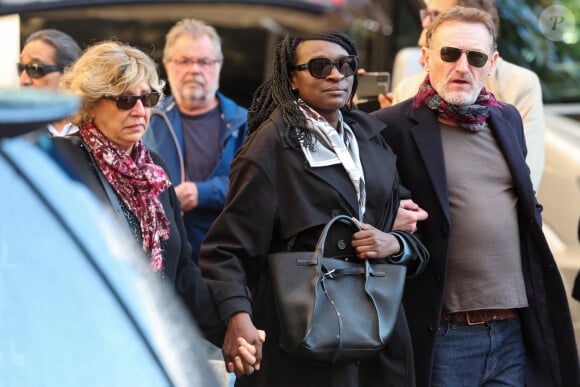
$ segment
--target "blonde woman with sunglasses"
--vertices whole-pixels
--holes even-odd
[[[143,144],[142,137],[148,126],[152,108],[160,101],[164,84],[159,78],[154,61],[139,49],[118,42],[106,41],[91,46],[63,76],[61,88],[81,97],[82,103],[79,113],[72,117],[72,122],[80,127],[78,135],[67,138],[54,138],[54,144],[69,164],[77,166],[79,178],[108,206],[115,210],[121,223],[125,224],[136,242],[135,248],[141,249],[154,272],[171,283],[208,339],[217,345],[221,345],[225,326],[218,315],[187,240],[181,214],[181,207],[159,156],[147,149]],[[253,363],[253,347],[242,342],[249,359]]]

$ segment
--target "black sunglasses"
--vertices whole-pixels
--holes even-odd
[[[467,60],[470,65],[478,68],[482,67],[487,63],[488,59],[488,55],[484,53],[476,51],[463,50],[458,48],[445,46],[441,48],[440,53],[441,59],[446,62],[456,62],[461,56],[464,51],[467,56]]]
[[[339,58],[334,62],[327,58],[313,58],[306,64],[297,65],[292,68],[293,69],[302,71],[307,69],[309,71],[310,75],[316,78],[326,78],[331,72],[333,67],[336,67],[338,71],[346,77],[353,75],[358,70],[358,57],[352,55],[348,56],[344,56]]]
[[[48,65],[36,63],[27,64],[17,63],[17,69],[18,75],[22,74],[22,71],[26,71],[27,75],[32,78],[42,78],[47,74],[53,72],[62,72],[64,69],[64,67],[59,65]]]
[[[140,99],[144,107],[154,107],[159,101],[160,97],[160,93],[156,92],[150,92],[152,93],[145,94],[138,96],[129,95],[121,96],[113,97],[115,96],[103,96],[104,99],[112,100],[116,102],[117,108],[121,110],[129,110],[133,108]]]

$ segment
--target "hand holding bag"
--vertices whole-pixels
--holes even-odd
[[[400,307],[406,274],[406,267],[382,262],[372,263],[368,260],[344,260],[325,256],[324,248],[329,231],[337,221],[352,226],[353,233],[360,229],[354,220],[343,214],[328,221],[322,232],[314,252],[281,252],[270,254],[268,260],[280,326],[280,348],[306,359],[328,364],[354,362],[377,353],[386,345],[394,327]]]

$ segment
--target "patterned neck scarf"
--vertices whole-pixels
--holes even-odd
[[[429,75],[427,75],[414,99],[414,108],[418,108],[423,101],[431,109],[437,111],[442,118],[452,119],[461,127],[473,132],[477,132],[483,129],[486,121],[489,116],[490,105],[502,109],[503,108],[497,101],[492,93],[487,92],[485,88],[482,89],[474,104],[465,106],[451,105],[446,103],[435,90],[431,85]]]
[[[359,205],[359,219],[362,219],[366,206],[366,191],[363,170],[359,155],[358,143],[354,134],[347,124],[342,120],[342,115],[339,110],[340,119],[339,124],[340,132],[331,126],[325,118],[300,99],[299,102],[299,107],[312,127],[310,129],[314,131],[319,139],[333,152],[342,164],[350,179],[356,192]],[[307,149],[303,146],[302,149],[309,160]]]
[[[158,197],[164,191],[170,186],[170,182],[164,170],[153,162],[149,153],[141,140],[136,143],[131,154],[130,154],[107,138],[101,131],[91,124],[87,124],[80,127],[80,133],[84,141],[88,145],[105,177],[126,207],[139,220],[143,242],[143,247],[150,257],[150,263],[155,272],[160,272],[163,267],[163,259],[161,241],[169,239],[169,223]]]

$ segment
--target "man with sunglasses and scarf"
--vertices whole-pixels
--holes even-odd
[[[545,155],[544,144],[545,127],[541,85],[538,77],[533,71],[507,61],[501,57],[497,58],[493,72],[486,82],[485,87],[490,92],[500,101],[512,104],[517,108],[523,120],[528,154],[526,161],[529,167],[534,190],[538,190],[543,172]],[[423,29],[418,42],[419,47],[425,46],[425,34],[428,28],[438,14],[450,9],[455,5],[478,8],[489,13],[493,18],[496,29],[496,37],[499,33],[499,14],[494,0],[425,0],[426,8],[420,10],[420,17]],[[394,90],[391,102],[379,95],[382,108],[402,101],[415,95],[419,86],[425,77],[425,71],[403,79]],[[423,66],[423,56],[419,59]]]
[[[423,51],[427,76],[415,97],[372,114],[388,125],[382,134],[398,156],[397,164],[402,184],[412,192],[414,201],[429,213],[429,218],[418,225],[418,232],[432,257],[421,276],[407,281],[404,300],[413,343],[418,386],[579,386],[580,382],[577,352],[567,299],[560,275],[541,228],[541,206],[537,203],[525,159],[526,147],[521,117],[514,106],[499,102],[483,87],[497,60],[494,25],[490,14],[474,8],[455,7],[436,18],[427,31]]]
[[[64,70],[68,66],[73,64],[80,57],[81,50],[79,46],[72,37],[65,33],[54,29],[46,29],[34,32],[27,39],[20,55],[20,61],[17,65],[17,70],[19,77],[19,83],[21,87],[32,87],[40,89],[57,90]],[[47,125],[50,136],[66,136],[77,132],[78,128],[65,119]]]
[[[163,64],[167,74],[172,96],[166,99],[160,108],[153,111],[149,128],[144,138],[146,145],[160,155],[167,164],[169,177],[174,185],[184,213],[184,219],[189,240],[197,257],[205,234],[223,207],[229,182],[230,164],[236,151],[245,141],[247,110],[219,92],[219,79],[223,61],[220,37],[215,29],[201,21],[193,19],[183,19],[175,24],[167,35],[163,59]]]

